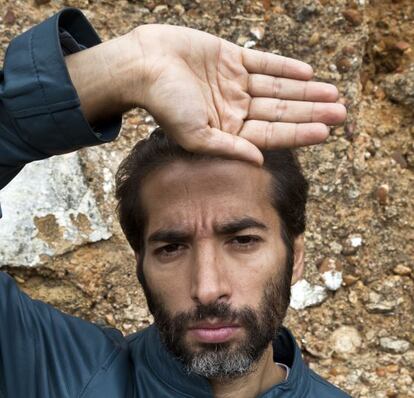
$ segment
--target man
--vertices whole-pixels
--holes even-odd
[[[331,387],[314,389],[325,384],[305,368],[298,353],[291,337],[286,331],[279,335],[288,357],[278,359],[281,364],[272,368],[272,349],[268,343],[284,317],[290,260],[298,264],[292,268],[294,281],[301,273],[301,236],[286,234],[286,241],[280,241],[281,215],[269,207],[266,193],[270,183],[265,171],[252,165],[263,163],[261,149],[310,144],[322,141],[327,137],[327,125],[342,122],[346,114],[342,106],[330,103],[336,99],[337,91],[333,86],[308,81],[312,70],[305,64],[285,58],[243,49],[204,33],[182,28],[163,26],[147,26],[99,46],[96,34],[78,11],[69,8],[15,39],[8,48],[0,90],[0,182],[3,187],[28,162],[113,139],[119,133],[119,114],[137,104],[149,110],[182,147],[211,156],[198,175],[188,176],[180,163],[173,165],[176,172],[195,184],[183,199],[194,204],[185,219],[187,231],[170,230],[173,226],[164,212],[168,207],[159,190],[176,183],[159,170],[160,186],[143,183],[144,218],[137,226],[152,233],[135,247],[139,274],[158,325],[126,341],[116,330],[104,329],[62,313],[23,294],[6,274],[0,273],[0,397],[91,397],[228,396],[224,380],[232,383],[231,395],[240,391],[239,396],[253,396],[285,390],[291,394],[340,394]],[[220,245],[228,248],[233,266],[217,274]],[[249,176],[250,190],[243,189],[240,203],[234,195],[240,172]],[[245,270],[236,267],[244,258],[244,252],[259,261],[258,270],[248,263]],[[207,187],[215,193],[205,211],[198,190],[207,195]],[[179,192],[171,191],[169,197],[180,215],[187,204],[179,210]],[[128,176],[120,171],[118,195],[122,202],[122,188]],[[253,214],[246,199],[263,208],[263,214]],[[264,241],[268,241],[261,257],[252,254]],[[251,162],[217,160],[217,154]],[[307,381],[300,389],[288,387],[304,377]],[[219,206],[228,209],[212,217],[212,210]],[[129,241],[145,236],[128,231]],[[214,240],[216,235],[222,237],[232,235],[231,241]],[[214,191],[215,184],[222,189],[232,187],[233,191]],[[237,236],[250,227],[254,234]],[[286,381],[283,364],[291,368]],[[154,225],[170,226],[168,231],[157,229]],[[271,250],[271,242],[277,246],[278,256]],[[188,250],[198,240],[202,246]],[[189,51],[183,42],[200,51]],[[160,212],[161,218],[154,219],[153,212]],[[203,187],[197,181],[211,182]],[[299,378],[293,377],[299,365]],[[64,59],[60,47],[64,54],[75,53]],[[157,207],[149,209],[149,201]]]
[[[292,336],[286,329],[280,329],[290,300],[290,286],[302,277],[304,266],[304,246],[303,239],[307,185],[294,156],[289,150],[265,151],[263,169],[246,162],[186,152],[159,129],[147,139],[139,142],[121,165],[117,175],[117,193],[121,226],[136,255],[138,277],[144,290],[149,308],[156,324],[128,338],[133,358],[145,358],[134,366],[138,389],[142,396],[150,396],[150,390],[159,392],[153,396],[236,397],[343,397],[347,396],[308,369]],[[163,380],[162,386],[157,386],[159,378]]]

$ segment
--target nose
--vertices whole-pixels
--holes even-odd
[[[223,256],[220,254],[220,250],[211,242],[202,242],[194,249],[194,257],[192,267],[191,296],[193,300],[199,304],[205,305],[219,301],[227,301],[231,295],[231,287]]]

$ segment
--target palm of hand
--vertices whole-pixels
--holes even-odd
[[[157,121],[179,144],[191,151],[200,151],[260,162],[261,155],[256,146],[265,149],[304,145],[320,142],[326,138],[328,131],[324,123],[334,124],[344,120],[345,112],[341,105],[325,103],[337,99],[336,87],[323,83],[309,82],[312,72],[308,65],[285,57],[245,49],[206,33],[185,28],[157,25],[158,33],[164,38],[160,47],[144,50],[151,53],[150,72],[151,80],[144,105]]]

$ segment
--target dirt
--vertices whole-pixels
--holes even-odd
[[[85,0],[60,2],[8,1],[0,0],[0,41],[3,52],[12,37],[60,9],[64,5],[81,6],[103,39],[107,39],[126,32],[142,23],[154,22],[178,24],[205,30],[242,45],[253,39],[256,47],[299,58],[312,64],[317,79],[334,83],[341,89],[341,101],[350,110],[346,125],[333,129],[327,144],[301,150],[300,159],[311,185],[306,240],[306,280],[323,285],[319,265],[333,261],[343,273],[344,285],[320,305],[300,311],[290,309],[286,323],[292,329],[302,348],[306,360],[313,369],[355,397],[414,397],[414,211],[413,207],[414,119],[413,109],[402,100],[392,99],[384,84],[390,77],[404,75],[414,63],[414,3],[410,0],[356,2],[343,0],[243,1],[125,1]],[[149,325],[151,321],[142,292],[136,280],[134,258],[117,225],[114,236],[108,241],[87,245],[63,256],[47,260],[45,266],[33,269],[8,269],[29,296],[44,300],[68,312],[101,324],[115,326],[127,334]],[[133,111],[125,117],[122,137],[105,149],[126,153],[136,140],[145,135],[153,123],[143,111]],[[86,160],[84,168],[91,186],[102,183],[99,174]],[[101,210],[108,215],[114,211],[115,203],[112,198]],[[356,247],[351,242],[354,235],[362,240]]]

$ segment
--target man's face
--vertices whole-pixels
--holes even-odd
[[[141,194],[142,203],[147,213],[147,223],[145,233],[145,253],[139,258],[145,278],[144,288],[156,323],[163,339],[169,350],[183,361],[189,370],[207,377],[236,377],[251,371],[255,363],[266,349],[284,318],[289,299],[290,283],[290,274],[287,270],[287,251],[281,236],[280,220],[270,201],[270,174],[261,169],[243,162],[223,161],[201,161],[189,163],[178,161],[151,173],[144,182]]]

